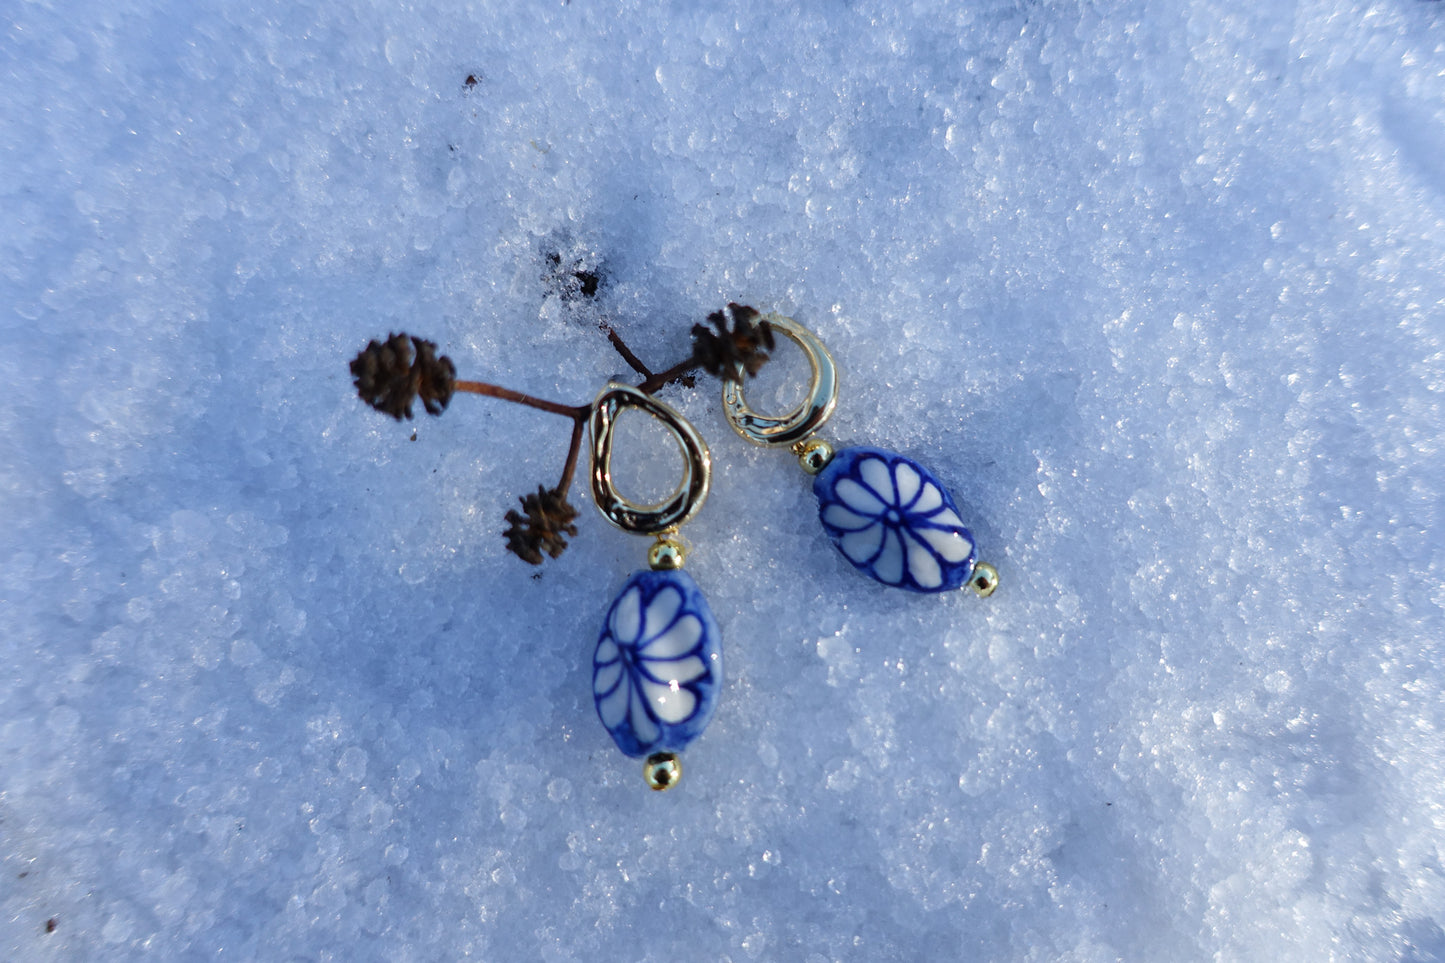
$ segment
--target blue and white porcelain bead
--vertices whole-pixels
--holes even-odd
[[[627,580],[608,612],[594,657],[594,698],[599,717],[622,752],[632,757],[644,757],[656,752],[680,752],[703,732],[713,713],[722,680],[718,626],[697,583],[682,570],[640,570]]]
[[[868,447],[841,449],[813,480],[822,524],[836,546],[856,568],[884,584],[932,594],[957,589],[969,581],[976,564],[975,540],[964,526],[950,494],[926,468],[899,454]]]

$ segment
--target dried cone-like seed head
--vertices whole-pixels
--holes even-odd
[[[578,515],[577,509],[568,503],[563,492],[559,490],[548,490],[539,485],[537,492],[520,498],[523,514],[511,509],[504,517],[510,526],[503,534],[507,541],[507,550],[530,564],[541,564],[544,554],[556,559],[564,552],[568,544],[565,536],[575,536],[578,530],[572,523]]]
[[[412,418],[412,404],[419,396],[428,414],[439,415],[447,406],[454,392],[456,368],[448,356],[437,356],[435,343],[402,333],[390,334],[385,343],[374,340],[349,364],[358,395],[370,406],[399,420]]]
[[[725,311],[712,312],[707,319],[716,330],[712,331],[700,324],[693,326],[692,333],[694,341],[693,361],[709,373],[725,380],[736,380],[739,368],[750,377],[754,376],[769,359],[769,352],[775,347],[771,326],[754,308],[730,302]]]
[[[435,343],[420,339],[412,338],[418,354],[413,369],[418,378],[418,393],[428,414],[439,416],[448,405],[454,392],[456,376],[455,366],[448,356],[437,356]]]

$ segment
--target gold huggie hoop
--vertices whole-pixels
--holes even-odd
[[[615,526],[631,534],[654,535],[673,530],[694,516],[705,502],[710,486],[711,459],[708,447],[694,427],[670,406],[628,385],[612,382],[595,399],[589,421],[592,444],[591,478],[594,501],[604,517]],[[611,477],[613,434],[618,416],[628,408],[637,408],[661,422],[677,441],[684,460],[683,476],[674,494],[658,505],[638,505],[617,492]]]
[[[763,416],[753,411],[744,399],[742,383],[744,372],[740,363],[734,379],[726,380],[723,390],[723,409],[728,422],[744,439],[755,444],[769,446],[789,446],[805,440],[824,424],[834,411],[838,392],[838,380],[836,366],[827,348],[817,336],[791,319],[775,314],[768,314],[765,319],[771,327],[793,341],[804,353],[811,368],[811,383],[805,400],[790,414],[780,417]]]

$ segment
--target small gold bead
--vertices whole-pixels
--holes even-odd
[[[831,444],[821,438],[810,438],[794,444],[793,449],[798,456],[800,465],[805,472],[810,475],[816,475],[825,469],[834,457],[835,451]]]
[[[681,569],[684,565],[686,553],[684,546],[679,542],[671,539],[661,538],[650,547],[648,554],[648,564],[652,570],[674,570]]]
[[[986,562],[978,562],[975,566],[969,584],[970,588],[981,598],[986,598],[992,594],[998,586],[999,578],[998,571],[993,565]]]
[[[648,756],[644,764],[644,777],[649,787],[655,791],[664,791],[671,788],[681,780],[682,768],[679,756],[672,752],[659,752]]]

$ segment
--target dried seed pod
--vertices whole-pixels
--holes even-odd
[[[775,346],[770,324],[754,308],[730,302],[725,310],[714,312],[706,319],[716,328],[715,332],[700,324],[694,325],[692,332],[694,342],[693,361],[709,373],[725,380],[737,380],[737,371],[742,370],[750,377],[754,376],[769,359],[769,353]]]
[[[577,509],[568,503],[564,492],[559,489],[548,490],[539,485],[537,492],[519,498],[524,512],[509,509],[504,518],[510,525],[502,534],[507,540],[507,550],[530,564],[541,564],[544,552],[554,559],[562,554],[568,544],[565,536],[575,536],[578,530],[572,523],[578,515]]]
[[[449,357],[436,355],[436,343],[401,333],[390,334],[384,343],[372,340],[349,365],[359,397],[373,408],[399,420],[412,418],[412,403],[420,397],[428,414],[439,415],[446,408],[454,392],[456,369]]]

